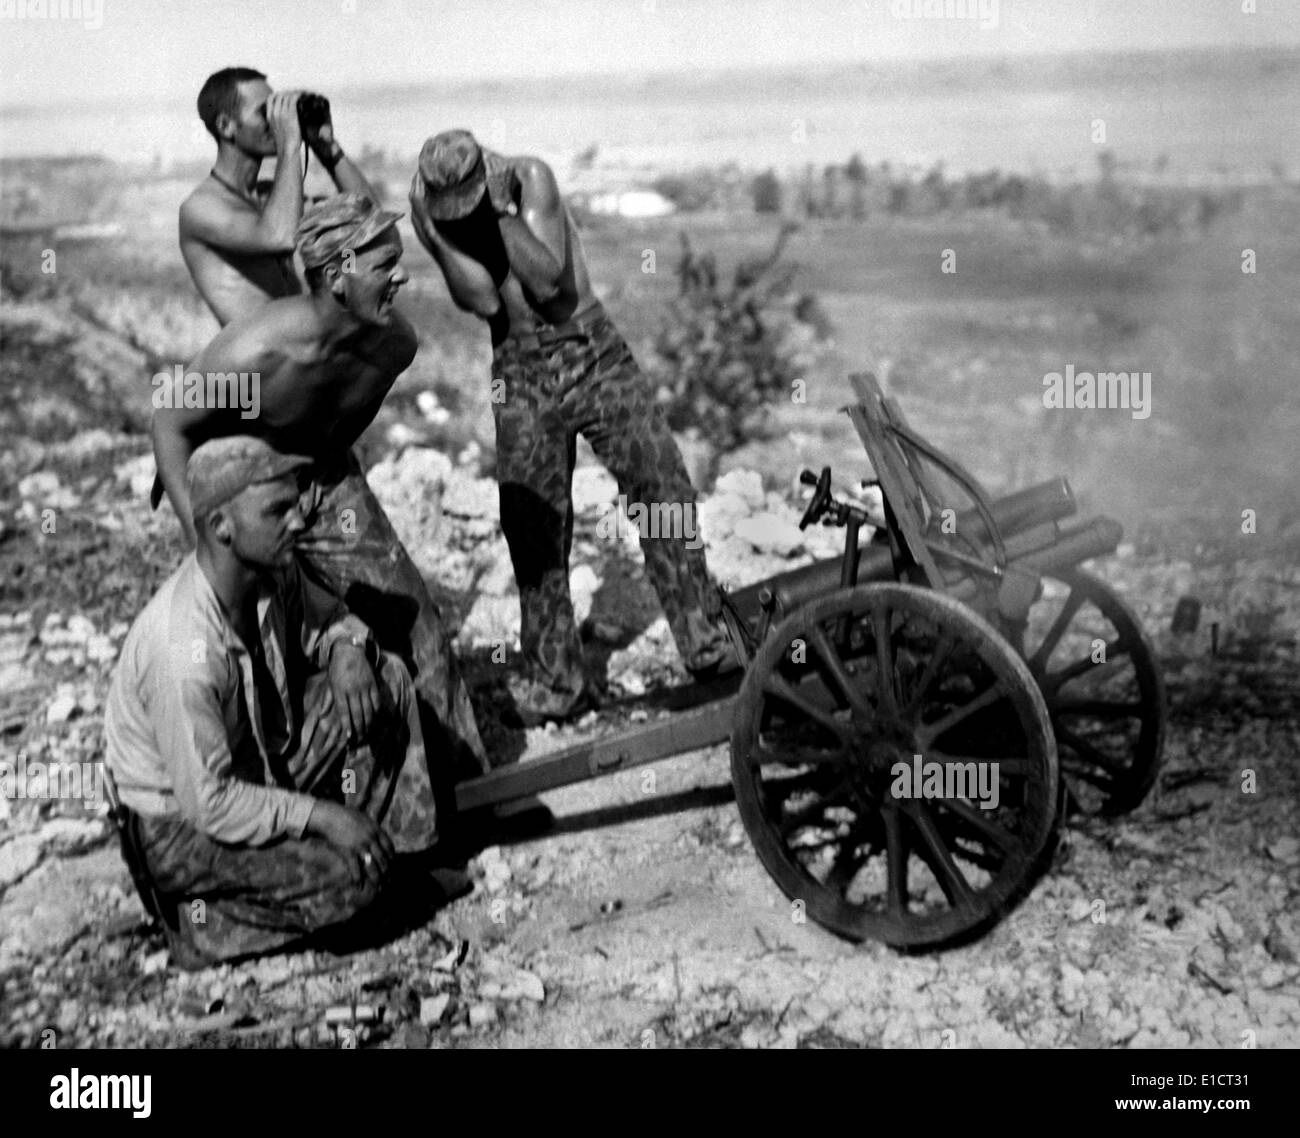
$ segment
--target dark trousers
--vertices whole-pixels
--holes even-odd
[[[298,558],[306,574],[333,594],[370,627],[382,647],[400,656],[412,673],[420,705],[426,746],[433,763],[458,777],[486,772],[489,765],[465,685],[439,610],[420,575],[366,481],[355,456],[350,450],[332,466],[320,464],[315,471],[319,495],[307,531],[298,539]]]
[[[286,838],[262,847],[234,846],[215,841],[180,816],[153,817],[130,814],[133,838],[166,911],[162,917],[180,943],[180,957],[194,964],[240,958],[279,949],[351,920],[374,903],[383,885],[357,879],[355,860],[319,837]],[[437,838],[435,805],[412,681],[397,657],[384,654],[379,676],[383,707],[366,742],[326,762],[310,764],[301,748],[284,762],[293,789],[360,809],[384,828],[400,854],[427,850]],[[303,700],[305,723],[317,716],[328,687],[325,672],[309,678]]]
[[[686,666],[693,669],[715,663],[727,650],[726,634],[710,618],[717,615],[716,591],[709,577],[695,514],[695,492],[652,385],[611,321],[600,308],[578,321],[549,328],[536,337],[505,340],[493,353],[493,399],[502,526],[510,551],[521,598],[521,641],[528,677],[544,693],[577,698],[583,683],[581,646],[568,585],[574,517],[570,492],[579,432],[616,479],[630,513],[672,524],[638,526],[647,575],[658,596]]]

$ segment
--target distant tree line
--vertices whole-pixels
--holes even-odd
[[[735,166],[662,176],[653,187],[684,211],[714,209],[755,211],[794,220],[811,218],[860,221],[879,216],[920,217],[991,210],[1019,220],[1039,222],[1053,231],[1082,236],[1146,237],[1173,233],[1189,235],[1204,231],[1221,214],[1240,208],[1242,191],[1185,187],[1121,179],[1117,160],[1111,151],[1099,152],[1097,177],[1090,181],[1064,182],[996,170],[950,177],[939,162],[924,173],[895,169],[886,161],[870,167],[858,153],[842,164],[806,165],[801,173],[782,175],[772,168],[755,175],[742,175]],[[1167,158],[1153,164],[1157,174],[1167,166]]]

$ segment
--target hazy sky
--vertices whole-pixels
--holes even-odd
[[[0,0],[0,101],[9,105],[193,99],[203,77],[222,66],[246,63],[267,73],[275,86],[315,85],[332,90],[369,84],[501,78],[592,72],[629,74],[689,68],[782,65],[926,56],[1225,45],[1300,45],[1300,0],[1256,0],[1256,14],[1242,14],[1243,0],[945,0],[977,11],[974,19],[899,18],[937,0],[223,0]],[[82,19],[42,18],[32,12],[61,9]]]

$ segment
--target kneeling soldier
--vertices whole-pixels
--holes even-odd
[[[391,876],[396,855],[429,850],[436,838],[434,799],[411,679],[398,657],[379,652],[367,626],[300,572],[293,552],[303,529],[297,471],[311,460],[279,453],[251,436],[228,436],[202,444],[189,459],[186,474],[198,544],[155,595],[132,626],[113,677],[106,712],[106,762],[127,812],[130,841],[163,904],[177,962],[189,967],[266,952],[343,924],[372,905]]]

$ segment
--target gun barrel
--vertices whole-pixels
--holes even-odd
[[[759,593],[771,589],[781,609],[786,612],[840,587],[842,557],[822,560],[743,587],[729,597],[746,620],[755,620],[760,612]],[[1001,535],[1005,538],[1072,515],[1077,505],[1065,477],[1057,477],[1000,498],[991,504],[990,511]],[[862,548],[857,577],[858,584],[893,579],[893,561],[888,545],[868,544]],[[957,533],[972,534],[979,545],[987,545],[986,529],[978,511],[970,508],[957,514]]]

